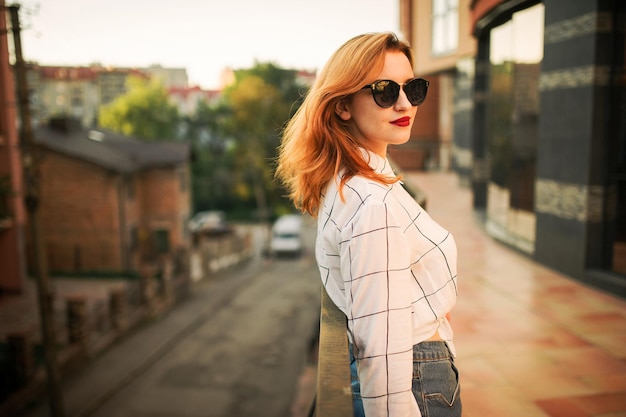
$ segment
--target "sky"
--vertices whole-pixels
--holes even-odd
[[[362,33],[378,31],[398,31],[398,0],[178,0],[167,3],[153,0],[19,0],[22,31],[22,47],[24,59],[46,65],[86,66],[96,62],[105,66],[144,67],[157,64],[165,67],[186,68],[190,85],[197,85],[207,89],[218,88],[221,71],[227,67],[235,69],[252,67],[255,62],[272,62],[284,68],[319,70],[339,46],[352,37]]]

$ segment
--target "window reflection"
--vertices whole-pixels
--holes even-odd
[[[490,37],[490,91],[489,98],[488,147],[491,164],[491,182],[508,192],[508,209],[518,209],[532,212],[534,203],[534,190],[539,108],[539,98],[538,81],[543,52],[544,5],[540,4],[516,13],[509,21],[491,30]]]
[[[543,53],[544,6],[540,4],[515,13],[508,21],[491,29],[489,43],[490,60],[487,105],[487,153],[490,169],[487,202],[487,227],[490,232],[513,244],[521,250],[530,253],[534,252],[536,218],[534,212],[534,191],[538,134],[539,104],[538,80]]]

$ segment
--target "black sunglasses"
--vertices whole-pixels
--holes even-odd
[[[391,80],[378,80],[361,88],[364,89],[371,89],[372,95],[377,105],[383,108],[388,108],[394,105],[398,101],[401,86],[404,91],[410,103],[414,106],[418,106],[422,104],[426,98],[429,82],[420,78],[414,78],[405,83],[400,84]]]

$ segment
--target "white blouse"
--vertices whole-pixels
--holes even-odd
[[[420,412],[412,393],[412,346],[428,339],[437,332],[454,353],[452,328],[445,316],[455,304],[457,295],[457,256],[456,245],[451,234],[436,223],[408,193],[399,182],[388,186],[357,175],[345,184],[343,190],[345,202],[341,201],[338,191],[339,177],[328,185],[318,217],[316,256],[322,280],[330,298],[347,317],[349,341],[354,345],[365,413],[367,417],[388,416],[419,416]],[[376,172],[395,177],[388,160],[374,153],[362,150],[363,155]]]

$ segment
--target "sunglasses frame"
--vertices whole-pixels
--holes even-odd
[[[421,78],[414,78],[404,83],[398,83],[392,80],[377,80],[365,86],[360,90],[370,89],[372,93],[372,96],[375,102],[379,107],[386,108],[392,107],[398,100],[400,93],[400,88],[404,91],[408,99],[409,97],[406,88],[407,85],[414,82],[419,82],[420,86],[423,86],[423,96],[419,98],[415,104],[409,99],[412,106],[419,106],[425,101],[427,94],[429,85],[429,81]],[[377,96],[381,94],[387,86],[383,87],[383,90],[377,90],[377,85],[382,82],[386,82],[389,85],[394,85],[398,86],[396,98],[388,105],[383,105],[378,101]]]

